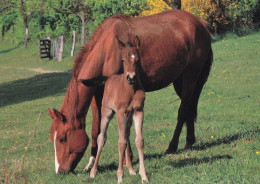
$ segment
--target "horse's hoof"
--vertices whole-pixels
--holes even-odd
[[[171,155],[176,153],[177,149],[169,148],[168,148],[165,153],[165,155]]]
[[[191,144],[187,144],[187,142],[184,148],[185,150],[192,149],[192,145]]]
[[[94,164],[95,160],[95,157],[93,156],[91,156],[89,160],[89,162],[85,168],[84,169],[86,172],[92,168]]]

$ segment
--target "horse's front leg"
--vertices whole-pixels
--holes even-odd
[[[106,108],[102,110],[102,117],[100,129],[100,133],[98,137],[97,142],[98,148],[96,158],[93,166],[90,172],[90,177],[93,178],[96,176],[97,171],[98,163],[101,153],[102,150],[105,144],[107,136],[107,130],[109,123],[113,117],[115,112],[108,108]]]
[[[101,113],[101,108],[103,95],[104,89],[103,87],[98,87],[92,99],[91,104],[92,113],[93,117],[92,126],[92,141],[91,156],[87,165],[84,169],[86,171],[87,171],[92,168],[96,158],[97,150],[97,139],[100,132]]]

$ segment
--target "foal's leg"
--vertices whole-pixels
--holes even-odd
[[[140,163],[139,174],[141,175],[142,181],[143,182],[148,182],[148,177],[147,179],[144,163],[144,157],[143,152],[144,144],[144,140],[142,132],[143,123],[143,119],[144,115],[143,111],[134,111],[133,118],[135,126],[136,136],[136,137],[135,141],[138,152],[139,158],[139,165]]]
[[[102,116],[100,129],[100,133],[97,140],[98,148],[98,149],[95,161],[90,173],[90,177],[93,178],[96,176],[98,163],[102,149],[105,144],[107,136],[107,129],[110,121],[113,117],[114,113],[112,110],[107,108],[107,109],[102,110]]]
[[[128,168],[130,176],[131,175],[136,175],[136,173],[134,169],[133,170],[132,161],[131,155],[132,157],[132,151],[130,146],[130,142],[129,138],[130,134],[130,130],[132,123],[132,114],[131,114],[128,119],[127,121],[126,136],[127,142],[127,146],[125,155],[126,155],[125,159],[127,168]]]
[[[97,152],[97,138],[100,131],[101,113],[101,107],[103,94],[104,88],[103,86],[99,87],[98,87],[95,93],[91,102],[91,107],[93,116],[92,127],[92,141],[91,156],[87,165],[84,169],[86,171],[87,171],[92,168],[93,164],[94,164]]]
[[[126,119],[124,115],[124,111],[123,110],[119,110],[117,113],[117,119],[119,131],[118,152],[119,150],[119,164],[117,174],[118,179],[118,183],[121,183],[123,180],[123,175],[124,173],[123,168],[123,164],[125,152],[127,145],[126,131],[127,127],[127,123]]]

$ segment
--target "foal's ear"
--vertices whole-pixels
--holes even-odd
[[[119,39],[117,35],[116,36],[115,41],[116,39],[116,44],[117,44],[120,50],[121,50],[127,46],[120,40]]]
[[[136,35],[134,40],[134,44],[137,49],[139,49],[140,45],[140,38]]]

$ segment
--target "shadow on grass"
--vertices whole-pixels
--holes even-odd
[[[229,135],[219,139],[214,140],[214,141],[211,140],[207,142],[197,145],[192,148],[194,150],[205,150],[205,149],[224,144],[229,144],[245,137],[250,136],[255,134],[260,133],[260,129],[258,128],[254,129],[256,130],[249,130],[245,132],[241,133],[241,132],[238,133],[233,135]],[[181,149],[180,151],[182,151]]]
[[[249,130],[245,132],[223,137],[214,141],[204,143],[193,147],[192,150],[205,150],[205,149],[224,144],[229,144],[243,138],[248,137],[249,137],[258,133],[260,133],[260,129],[256,128],[255,130]],[[217,160],[224,159],[232,159],[232,156],[226,154],[224,155],[218,155],[210,157],[198,158],[187,158],[182,160],[169,162],[169,165],[176,168],[184,167],[190,165],[196,165],[204,163],[211,163]],[[113,163],[105,165],[98,166],[98,171],[103,172],[117,170],[118,166],[114,161]],[[144,157],[145,160],[161,159],[166,156],[162,153],[154,153],[152,154],[145,154]],[[135,157],[133,161],[133,165],[139,164],[139,162],[138,155],[135,155]],[[190,150],[181,149],[175,153],[178,154],[185,152],[187,152]]]
[[[3,107],[9,105],[20,103],[25,101],[29,101],[37,99],[60,94],[65,92],[69,82],[72,74],[68,72],[65,72],[61,73],[50,73],[37,75],[33,77],[25,79],[18,80],[6,83],[0,85],[0,107]]]
[[[169,166],[170,165],[175,168],[179,168],[184,167],[190,165],[197,165],[205,163],[212,163],[217,160],[224,159],[232,159],[232,156],[228,155],[218,155],[216,156],[200,158],[186,158],[182,160],[177,161],[173,161],[169,162]]]
[[[0,51],[0,54],[2,54],[10,52],[18,48],[20,46],[18,46],[5,50]]]

